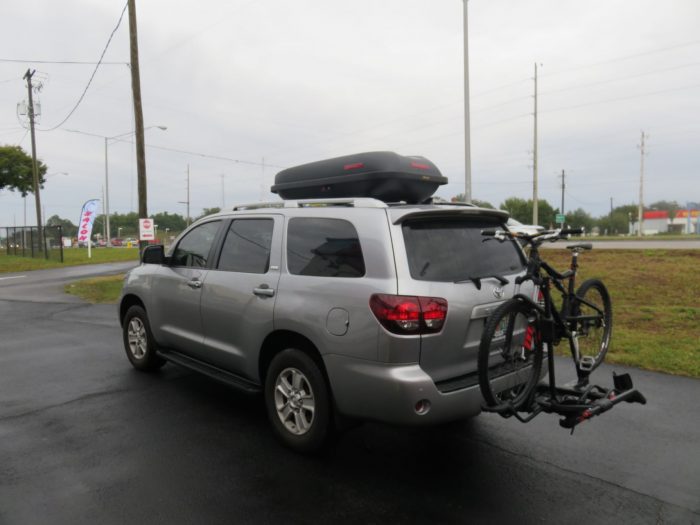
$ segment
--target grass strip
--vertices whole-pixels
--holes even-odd
[[[43,269],[60,268],[60,267],[130,261],[139,261],[139,250],[135,248],[101,248],[92,250],[92,257],[88,259],[87,248],[70,248],[64,250],[64,263],[54,258],[54,253],[51,259],[23,257],[19,256],[7,255],[5,250],[0,250],[0,273],[20,272]]]
[[[88,302],[95,304],[116,304],[124,281],[124,274],[110,276],[104,276],[87,279],[67,284],[64,289],[66,293],[76,296]]]
[[[693,377],[700,377],[700,281],[696,272],[700,265],[700,250],[606,250],[596,249],[579,256],[580,267],[576,282],[580,285],[587,278],[599,278],[605,283],[611,295],[613,308],[613,337],[606,361],[652,370]],[[542,257],[559,270],[567,269],[570,261],[570,253],[564,250],[547,250]],[[568,352],[568,345],[562,344],[559,349]]]

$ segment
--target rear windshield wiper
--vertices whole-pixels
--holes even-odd
[[[466,278],[453,281],[457,284],[469,281],[473,282],[477,289],[480,290],[481,288],[481,280],[487,278],[493,278],[499,281],[500,285],[505,285],[509,283],[508,279],[502,276],[494,274],[479,276],[467,276]]]

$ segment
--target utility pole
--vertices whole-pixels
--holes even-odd
[[[187,184],[186,188],[187,200],[178,202],[182,204],[186,204],[186,225],[189,226],[190,224],[190,166],[188,163],[186,172],[187,178],[186,177]]]
[[[106,227],[107,219],[106,220],[107,214],[104,205],[105,200],[105,196],[104,185],[102,188],[103,216],[104,217],[103,224],[103,232],[104,240],[105,238],[107,244],[104,246],[108,246],[111,245],[110,240],[107,236],[107,231]]]
[[[145,155],[144,132],[143,113],[141,96],[137,28],[135,0],[128,0],[130,40],[130,58],[133,102],[134,106],[134,115],[136,146],[137,168],[137,177],[138,207],[139,218],[148,218],[147,203],[147,185]]]
[[[33,185],[37,218],[38,238],[41,245],[41,250],[47,258],[46,245],[43,233],[41,210],[40,188],[36,150],[33,95],[32,77],[36,71],[28,69],[23,78],[27,80],[28,96],[28,111],[29,115],[32,153]]]
[[[260,198],[260,202],[264,202],[265,188],[265,159],[266,158],[262,157],[261,166],[261,177]]]
[[[564,207],[565,201],[565,170],[562,169],[561,177],[562,181],[561,188],[561,214],[565,216],[565,211]],[[562,223],[561,228],[564,228],[564,223]]]
[[[470,99],[469,76],[468,30],[468,0],[463,0],[463,29],[464,49],[463,53],[464,57],[464,108],[465,146],[465,202],[472,203],[471,157],[470,144]]]
[[[609,218],[610,222],[610,234],[614,234],[615,232],[613,226],[613,197],[610,197],[610,214]]]
[[[111,237],[110,220],[109,213],[110,215],[109,202],[109,189],[108,166],[108,137],[104,137],[105,157],[105,183],[103,197],[105,216],[105,227],[106,247],[111,247]]]
[[[637,236],[642,237],[643,216],[643,193],[644,171],[645,143],[645,134],[642,130],[641,135],[641,143],[639,146],[641,154],[640,171],[639,203],[638,208],[638,229]]]
[[[222,172],[221,177],[221,183],[222,203],[222,210],[226,209],[225,208],[225,182],[224,178],[225,176]]]
[[[538,225],[538,89],[537,62],[534,65],[534,116],[533,161],[533,225]]]

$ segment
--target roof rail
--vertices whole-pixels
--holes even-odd
[[[281,208],[285,207],[285,201],[275,201],[271,202],[261,202],[242,204],[237,205],[232,208],[233,211],[248,210],[258,209],[265,208]]]
[[[327,199],[304,199],[253,203],[234,206],[232,211],[249,210],[267,208],[286,208],[317,207],[344,206],[349,207],[376,208],[386,208],[387,204],[377,199],[371,198],[331,198]]]

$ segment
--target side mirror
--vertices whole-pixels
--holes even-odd
[[[164,246],[162,245],[148,245],[143,251],[141,255],[141,262],[145,264],[156,264],[161,265],[165,263]]]

